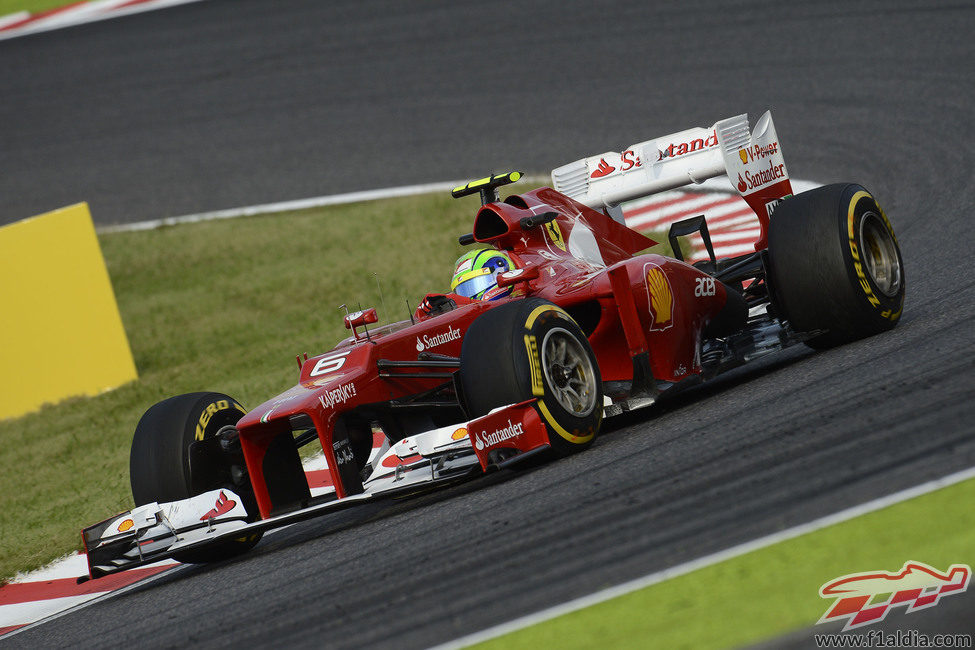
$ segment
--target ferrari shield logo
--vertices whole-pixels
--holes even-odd
[[[739,152],[740,159],[741,159],[743,164],[747,164],[747,153],[745,149],[740,149]]]
[[[545,224],[545,230],[548,234],[553,244],[564,252],[567,250],[561,231],[556,221],[554,220]]]
[[[670,328],[673,324],[674,296],[669,280],[659,266],[652,264],[646,264],[644,268],[651,316],[652,320],[649,331],[662,331]]]

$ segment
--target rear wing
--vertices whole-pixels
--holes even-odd
[[[553,188],[594,209],[601,210],[612,209],[624,202],[724,175],[757,215],[763,231],[755,250],[767,247],[768,219],[777,203],[793,192],[770,112],[766,112],[757,121],[754,131],[750,131],[747,114],[722,120],[707,128],[694,128],[632,145],[622,152],[608,152],[579,160],[552,170]]]

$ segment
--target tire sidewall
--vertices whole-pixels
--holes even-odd
[[[848,185],[839,208],[838,219],[839,235],[848,277],[852,291],[867,318],[876,322],[882,328],[890,327],[898,321],[902,313],[905,294],[904,268],[901,251],[889,219],[872,195],[860,185]],[[878,286],[867,270],[864,259],[865,245],[862,239],[861,226],[865,217],[871,213],[878,216],[884,228],[895,244],[894,249],[900,276],[898,291],[892,296],[886,295]]]
[[[569,446],[574,447],[589,446],[601,424],[602,415],[601,390],[601,379],[595,356],[584,334],[569,314],[554,304],[539,300],[526,303],[522,328],[513,333],[512,347],[515,367],[524,368],[530,371],[519,375],[521,394],[537,398],[537,409],[549,429],[553,447]],[[583,416],[579,416],[562,406],[542,366],[543,359],[542,346],[547,334],[557,328],[566,330],[579,341],[589,360],[589,370],[594,376],[596,389],[595,404],[591,412]]]
[[[201,392],[176,396],[158,403],[145,412],[136,428],[130,459],[130,475],[135,503],[141,505],[155,501],[171,501],[188,498],[214,488],[227,487],[213,477],[193,477],[190,472],[189,449],[192,442],[213,438],[222,427],[236,424],[246,411],[238,402],[225,394],[213,392]],[[140,454],[144,462],[140,467],[138,463]]]
[[[777,206],[770,220],[767,277],[777,316],[788,321],[795,332],[815,334],[805,342],[815,348],[830,347],[889,330],[896,325],[902,312],[905,292],[903,259],[889,220],[874,198],[861,185],[848,183],[822,186],[788,198]],[[901,283],[895,295],[887,296],[881,291],[864,265],[864,244],[860,227],[868,213],[875,214],[892,242]]]

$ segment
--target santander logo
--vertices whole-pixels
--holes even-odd
[[[601,159],[598,166],[591,174],[591,178],[601,178],[613,173],[617,169],[613,166],[607,163],[605,159]]]
[[[218,517],[229,512],[237,505],[235,501],[228,498],[222,489],[215,503],[215,507],[202,516],[199,520],[204,521],[208,519]]]
[[[416,348],[419,353],[427,349],[439,346],[445,343],[462,338],[461,331],[449,325],[447,331],[431,335],[424,334],[416,339]]]
[[[744,194],[746,191],[759,189],[763,187],[787,178],[784,164],[775,164],[773,160],[767,168],[761,169],[754,173],[747,170],[744,171],[744,179],[739,172],[737,187],[739,191]]]
[[[692,137],[685,141],[671,143],[662,149],[658,150],[656,160],[660,161],[714,148],[718,146],[718,141],[716,130],[712,130],[710,134],[703,133],[701,137]],[[619,167],[607,162],[606,158],[600,158],[599,163],[590,175],[590,179],[598,179],[606,177],[617,172],[624,173],[634,169],[643,167],[643,162],[633,149],[628,149],[619,154],[619,159],[616,163]],[[611,159],[615,160],[617,154],[613,154]],[[758,148],[753,155],[759,155]],[[746,154],[742,153],[743,162]]]
[[[523,423],[512,423],[511,419],[507,419],[508,426],[496,430],[491,433],[483,432],[474,432],[473,438],[475,448],[479,451],[483,451],[485,448],[496,445],[516,437],[523,433]]]
[[[743,193],[748,190],[748,186],[745,182],[740,173],[739,172],[738,177],[737,190],[738,188],[739,192]]]

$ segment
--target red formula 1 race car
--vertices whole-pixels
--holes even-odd
[[[591,446],[604,418],[653,403],[658,395],[685,381],[701,381],[789,345],[832,346],[893,328],[901,315],[905,286],[902,258],[890,223],[875,199],[858,184],[828,185],[794,196],[770,114],[764,114],[751,132],[745,115],[636,144],[625,151],[588,157],[552,171],[553,185],[499,200],[498,187],[518,179],[519,173],[488,177],[453,190],[454,197],[480,193],[482,205],[461,242],[485,248],[461,258],[450,294],[428,294],[410,320],[379,327],[374,308],[344,317],[352,336],[325,353],[300,361],[298,385],[248,412],[231,397],[216,392],[179,395],[152,406],[137,425],[131,452],[131,481],[136,508],[83,530],[91,578],[171,557],[188,562],[207,562],[251,549],[265,530],[375,499],[399,495],[516,464],[538,454],[560,457]],[[712,252],[705,216],[675,222],[668,235],[678,259],[639,253],[655,243],[623,225],[618,206],[622,202],[726,174],[758,217],[762,233],[751,254],[687,264],[681,258],[677,238],[697,232]],[[310,490],[298,448],[319,443],[331,478],[331,488]]]

